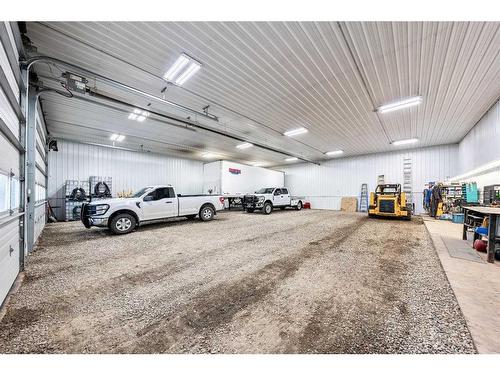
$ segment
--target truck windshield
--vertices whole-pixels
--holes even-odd
[[[131,196],[134,198],[138,198],[142,196],[145,192],[151,189],[151,187],[146,187],[144,188],[143,188],[138,191],[134,194]]]
[[[257,191],[256,192],[256,193],[261,194],[272,194],[274,190],[274,188],[263,188]]]

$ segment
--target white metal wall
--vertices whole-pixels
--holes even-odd
[[[142,153],[91,145],[58,140],[58,152],[50,151],[48,157],[48,168],[49,172],[48,183],[48,192],[49,200],[54,209],[58,219],[64,219],[64,185],[66,180],[88,180],[91,175],[112,177],[112,187],[114,197],[119,191],[137,190],[145,186],[155,184],[172,184],[179,193],[190,194],[201,194],[203,190],[203,163],[199,161],[170,157],[151,153]]]
[[[19,217],[20,193],[20,185],[19,181],[20,169],[20,152],[11,141],[7,138],[6,133],[11,134],[19,143],[20,129],[20,122],[13,107],[19,107],[20,89],[16,80],[6,51],[13,54],[16,62],[19,58],[9,23],[1,21],[2,30],[6,30],[11,33],[2,35],[2,40],[7,40],[7,46],[0,40],[0,66],[2,78],[0,89],[0,121],[2,121],[2,132],[0,132],[0,306],[16,278],[20,268],[20,221]],[[16,99],[8,101],[8,97]]]
[[[381,153],[345,158],[334,159],[318,166],[304,163],[279,168],[285,171],[285,184],[290,190],[293,195],[305,196],[307,200],[311,202],[312,208],[340,210],[340,201],[343,196],[360,196],[361,183],[367,183],[370,192],[376,187],[377,175],[385,175],[386,183],[403,183],[403,159],[411,156],[413,167],[413,184],[414,200],[417,213],[422,211],[422,192],[425,184],[429,181],[441,181],[456,174],[458,145],[446,145],[433,147],[386,153]]]
[[[484,186],[500,183],[500,101],[497,101],[475,126],[470,131],[459,144],[459,159],[458,174],[450,180],[455,181],[476,182],[482,197]]]
[[[459,144],[459,167],[458,174],[466,173],[474,169],[482,166],[493,161],[500,160],[500,100],[494,105],[489,110],[482,118],[470,131]]]

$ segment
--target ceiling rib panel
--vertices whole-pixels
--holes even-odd
[[[417,137],[423,146],[458,142],[500,95],[498,81],[500,74],[500,24],[479,22],[304,22],[172,22],[156,23],[78,22],[36,23],[28,23],[28,34],[39,53],[67,61],[199,111],[209,103],[211,112],[220,118],[217,128],[314,160],[325,160],[324,152],[341,148],[348,155],[388,151],[395,149],[388,141]],[[242,161],[264,158],[271,164],[281,164],[283,156],[254,148],[243,156],[235,148],[235,142],[208,134],[196,132],[196,143]],[[202,69],[182,87],[168,86],[165,94],[160,91],[168,85],[160,78],[182,52],[187,53],[203,63]],[[57,112],[61,111],[66,122],[82,124],[82,120],[93,108],[88,102],[69,113],[61,107],[70,103],[51,97],[46,106],[48,130],[61,130],[61,125],[56,125]],[[412,95],[423,95],[424,101],[420,106],[380,115],[374,112],[374,107]],[[128,128],[130,124],[110,112],[99,110],[100,118],[90,115],[88,120],[110,129]],[[306,126],[310,132],[295,139],[282,136],[283,131]],[[41,74],[57,77],[62,72],[39,65],[36,70]],[[156,137],[162,136],[151,128],[141,129],[147,139],[149,132]],[[192,142],[192,137],[176,135],[176,142]],[[152,102],[151,107],[159,111],[171,111]],[[95,82],[96,88],[110,90],[100,82]],[[138,98],[131,98],[139,105],[148,105]],[[78,127],[72,126],[72,130],[78,138]],[[114,92],[119,96],[127,98],[126,94]],[[107,117],[114,119],[108,125]]]

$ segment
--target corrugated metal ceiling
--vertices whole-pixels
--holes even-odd
[[[415,137],[420,139],[420,146],[455,143],[463,137],[500,95],[500,23],[432,22],[357,22],[353,23],[295,22],[259,22],[69,23],[28,23],[28,35],[41,54],[62,59],[159,96],[166,85],[161,77],[183,51],[203,63],[202,70],[182,87],[169,86],[164,98],[199,111],[209,103],[211,112],[220,118],[219,124],[212,124],[229,133],[314,160],[324,160],[326,151],[343,149],[346,155],[362,154],[394,150],[389,141]],[[56,136],[65,132],[77,138],[88,133],[89,129],[63,123],[92,125],[111,132],[124,129],[138,136],[162,140],[195,149],[191,157],[199,157],[199,150],[218,152],[231,159],[242,161],[265,160],[280,165],[284,156],[255,148],[242,153],[234,148],[237,142],[210,133],[155,126],[141,127],[110,109],[96,109],[92,103],[70,103],[71,99],[49,96],[44,104],[49,130]],[[376,106],[412,95],[423,95],[424,101],[420,106],[381,115],[373,111]],[[308,127],[309,133],[296,138],[283,137],[281,132],[302,126]],[[40,65],[37,69],[42,75],[56,75],[61,73]],[[92,134],[107,143],[109,134]],[[152,108],[166,112],[168,108],[152,103]],[[120,93],[139,105],[147,103]],[[96,87],[110,91],[103,83],[96,82]]]

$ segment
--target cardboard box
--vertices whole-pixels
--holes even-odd
[[[350,212],[357,212],[358,202],[358,201],[357,197],[342,197],[341,200],[341,211]]]

